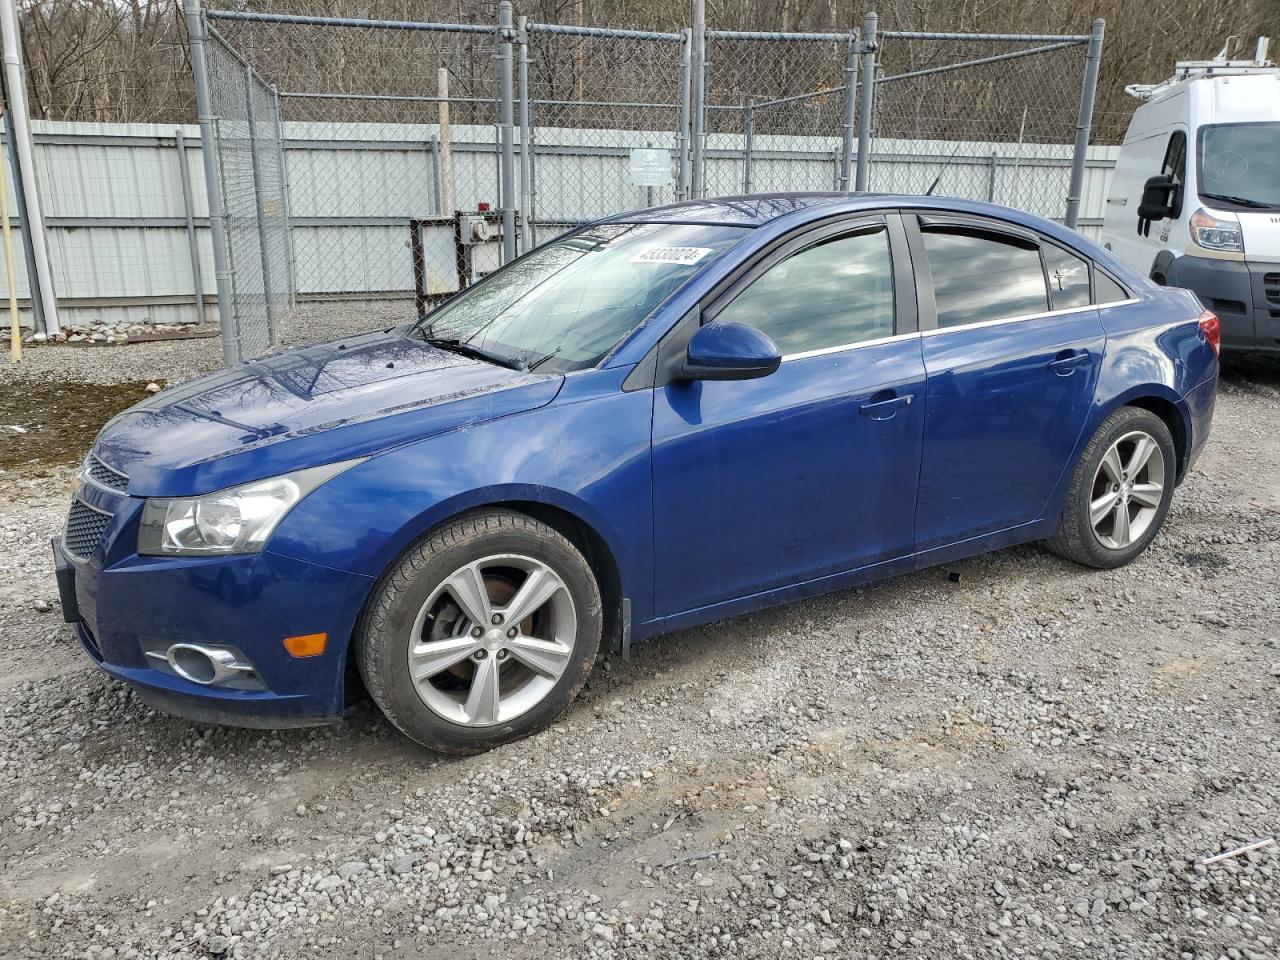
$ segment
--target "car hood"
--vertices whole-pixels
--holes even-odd
[[[397,329],[290,350],[203,377],[162,392],[121,413],[104,427],[94,451],[107,465],[129,476],[128,495],[165,496],[202,493],[299,468],[368,455],[422,437],[544,405],[554,397],[564,379],[558,375],[529,374],[437,349]]]

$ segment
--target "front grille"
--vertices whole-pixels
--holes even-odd
[[[1280,272],[1272,272],[1264,275],[1263,280],[1266,297],[1269,303],[1280,304]]]
[[[128,482],[128,476],[108,466],[95,455],[90,454],[87,464],[87,474],[96,484],[109,489],[122,492],[126,489]]]
[[[76,559],[83,561],[89,558],[98,545],[111,518],[109,515],[85,505],[82,501],[75,499],[72,504],[64,534],[64,546],[67,552]]]

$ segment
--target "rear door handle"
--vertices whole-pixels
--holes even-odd
[[[887,420],[893,418],[899,409],[910,405],[913,399],[913,395],[906,394],[902,395],[893,395],[883,399],[874,399],[860,405],[859,409],[862,414],[876,420]]]
[[[1065,350],[1059,353],[1057,357],[1049,363],[1049,367],[1059,376],[1070,376],[1076,368],[1090,361],[1090,355],[1088,351]]]

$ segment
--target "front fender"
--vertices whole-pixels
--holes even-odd
[[[329,481],[301,502],[283,521],[267,546],[272,552],[371,577],[380,576],[400,554],[432,528],[457,514],[480,507],[517,501],[540,503],[568,512],[591,527],[609,547],[617,563],[625,595],[632,599],[634,616],[648,618],[652,601],[652,531],[649,453],[653,391],[621,392],[621,382],[628,370],[607,369],[569,377],[560,397],[548,406],[430,437],[378,455]]]

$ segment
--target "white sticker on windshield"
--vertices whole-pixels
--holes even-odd
[[[664,246],[662,247],[651,247],[632,256],[629,262],[642,263],[661,263],[681,265],[690,265],[695,264],[708,254],[712,252],[710,248],[679,246]]]

